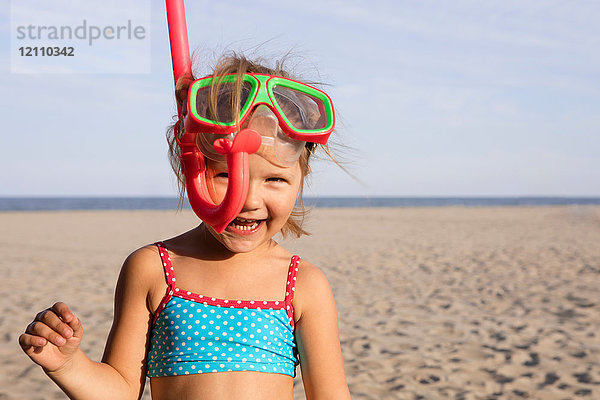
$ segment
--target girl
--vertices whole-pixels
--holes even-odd
[[[252,107],[243,121],[236,119],[240,126],[259,133],[263,141],[258,151],[248,156],[249,176],[248,192],[239,215],[221,231],[205,223],[176,237],[136,250],[125,260],[116,286],[114,319],[101,363],[92,361],[78,348],[83,336],[82,324],[65,303],[58,303],[38,314],[19,339],[22,349],[71,399],[135,399],[141,396],[146,376],[150,377],[152,399],[292,399],[296,364],[300,364],[307,399],[350,399],[345,377],[338,334],[337,314],[329,283],[318,268],[283,248],[272,238],[279,232],[299,236],[305,233],[296,217],[303,214],[294,208],[297,198],[301,204],[303,180],[309,172],[309,160],[316,146],[312,143],[292,139],[282,132],[281,113],[287,118],[288,128],[311,122],[318,125],[318,108],[309,99],[281,89],[278,96],[279,108],[250,104],[254,88],[248,82],[275,76],[287,83],[289,75],[280,68],[271,69],[234,55],[217,64],[204,95],[194,98],[195,112],[217,121],[224,115],[238,115],[246,103]],[[230,172],[223,156],[210,145],[214,138],[209,133],[201,136],[197,145],[206,158],[205,183],[211,198],[218,205],[226,195]],[[184,180],[179,166],[183,154],[175,142],[180,139],[182,129],[170,129],[170,157],[181,184]],[[177,88],[179,106],[185,108],[191,80],[180,79]],[[223,76],[236,77],[226,82]]]

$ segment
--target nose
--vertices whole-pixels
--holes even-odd
[[[242,212],[247,211],[252,211],[257,210],[261,208],[263,204],[263,200],[260,188],[258,183],[250,179],[247,196],[242,209]]]

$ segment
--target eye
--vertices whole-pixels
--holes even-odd
[[[217,174],[216,173],[215,177],[222,178],[228,178],[228,173],[226,172],[222,172]]]
[[[271,177],[266,179],[268,180],[266,181],[271,182],[286,182],[288,181],[284,178],[280,177]]]

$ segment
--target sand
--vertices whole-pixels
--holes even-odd
[[[600,399],[600,207],[557,207],[333,209],[314,209],[307,222],[314,236],[284,243],[291,249],[323,269],[334,290],[340,317],[340,333],[349,387],[354,399]],[[0,266],[2,271],[0,329],[0,399],[49,399],[65,397],[21,351],[16,340],[35,313],[60,299],[70,304],[83,321],[86,331],[82,347],[92,359],[100,359],[111,321],[113,289],[122,260],[136,247],[170,236],[195,225],[196,219],[190,212],[154,211],[114,211],[82,212],[56,212],[0,213]],[[304,398],[300,383],[295,388],[296,399]],[[148,388],[143,398],[150,399]]]

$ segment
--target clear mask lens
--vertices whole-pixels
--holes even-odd
[[[327,120],[327,116],[325,112],[325,106],[322,100],[303,92],[276,84],[273,88],[273,94],[277,103],[293,127],[302,130],[314,130],[326,128]]]

